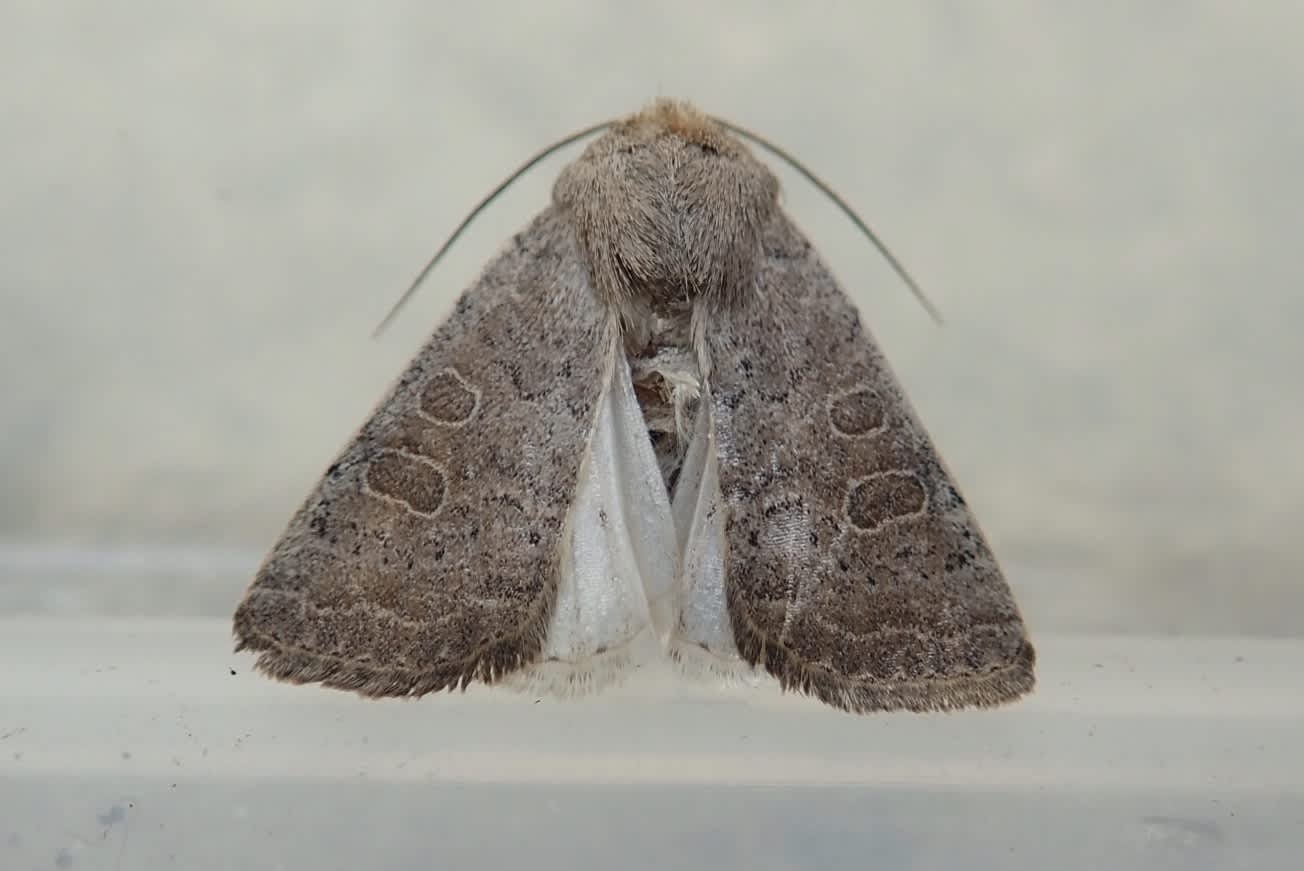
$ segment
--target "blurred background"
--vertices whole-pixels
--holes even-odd
[[[838,211],[780,165],[787,206],[861,307],[1001,556],[1034,631],[1299,636],[1304,595],[1304,345],[1298,233],[1304,192],[1304,6],[1287,2],[843,4],[818,11],[737,3],[549,4],[230,2],[205,6],[149,0],[104,4],[7,0],[0,22],[0,614],[227,615],[298,502],[441,317],[508,236],[546,203],[554,175],[577,149],[542,166],[482,216],[389,332],[376,342],[368,334],[420,266],[477,200],[537,147],[583,124],[633,111],[655,95],[681,96],[785,145],[856,206],[921,281],[948,321],[939,329]]]

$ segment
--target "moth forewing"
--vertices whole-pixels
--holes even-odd
[[[574,228],[557,209],[550,208],[533,221],[486,269],[314,488],[258,572],[234,618],[237,647],[257,652],[260,670],[293,683],[316,682],[373,696],[413,695],[464,686],[471,680],[493,682],[539,659],[556,598],[562,535],[593,426],[612,344],[607,307],[600,303],[581,266]]]
[[[735,637],[744,660],[762,665],[785,685],[849,710],[937,710],[1005,703],[1032,689],[1034,654],[1008,584],[974,519],[879,349],[819,256],[790,221],[780,213],[767,228],[754,305],[734,306],[714,319],[706,340],[713,364],[708,386],[718,441],[720,483],[729,516],[726,532],[726,590]]]

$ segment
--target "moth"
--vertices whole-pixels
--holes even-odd
[[[692,672],[776,677],[780,686],[852,712],[945,710],[1003,704],[1033,689],[1035,654],[1012,594],[988,543],[879,349],[827,266],[779,205],[779,182],[732,127],[682,102],[662,100],[604,129],[555,181],[550,204],[490,263],[320,480],[265,560],[233,617],[237,650],[256,651],[258,669],[274,678],[355,691],[365,696],[416,696],[478,682],[518,684],[563,694],[596,688],[621,676],[649,645]]]

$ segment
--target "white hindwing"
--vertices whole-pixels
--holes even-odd
[[[610,378],[604,387],[587,453],[582,463],[564,537],[557,598],[540,661],[507,679],[509,684],[562,696],[594,690],[619,678],[625,670],[650,654],[655,657],[669,630],[672,613],[671,595],[676,561],[675,532],[668,498],[633,388],[625,355],[614,352]]]

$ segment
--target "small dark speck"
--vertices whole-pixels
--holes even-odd
[[[121,751],[121,759],[125,761],[132,759],[132,754],[128,751]]]
[[[233,676],[237,675],[237,670],[232,667],[233,668],[229,668],[229,673],[232,677]]]

